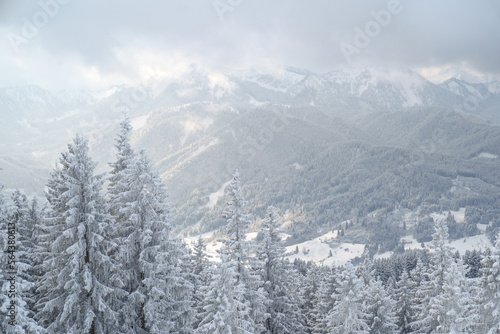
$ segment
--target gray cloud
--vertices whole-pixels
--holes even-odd
[[[392,0],[382,1],[314,1],[284,0],[277,1],[247,0],[134,1],[126,0],[99,1],[95,0],[44,0],[28,3],[10,0],[1,4],[0,45],[3,51],[0,56],[0,67],[5,74],[0,80],[0,86],[35,83],[58,88],[70,86],[96,86],[140,78],[146,66],[170,69],[180,62],[195,62],[211,68],[227,68],[253,66],[264,64],[283,64],[302,67],[321,72],[344,66],[388,64],[409,67],[441,66],[459,64],[481,72],[499,74],[500,36],[500,4],[495,0],[473,1]],[[26,22],[39,26],[36,33],[26,37]],[[13,48],[12,36],[19,36],[23,42]],[[345,46],[355,51],[346,57]],[[53,13],[42,8],[53,8]]]

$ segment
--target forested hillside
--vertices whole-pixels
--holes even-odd
[[[0,314],[3,320],[0,326],[3,332],[15,326],[18,333],[331,333],[490,333],[500,330],[497,313],[500,307],[500,237],[496,238],[494,249],[455,254],[448,245],[449,227],[457,228],[454,218],[438,219],[433,223],[430,250],[410,251],[381,260],[372,260],[368,246],[356,266],[349,262],[344,266],[325,267],[297,260],[291,264],[287,259],[280,218],[273,206],[266,207],[257,239],[245,237],[253,221],[250,214],[258,209],[245,199],[237,169],[224,189],[224,208],[219,219],[224,221],[222,246],[218,252],[218,259],[208,259],[205,241],[200,237],[191,250],[173,232],[166,188],[145,150],[135,151],[130,144],[131,123],[125,119],[115,140],[116,154],[107,174],[96,174],[96,166],[89,154],[88,140],[77,135],[61,155],[47,182],[46,196],[47,204],[41,208],[20,191],[0,195],[0,243],[5,252],[1,259],[2,290]]]

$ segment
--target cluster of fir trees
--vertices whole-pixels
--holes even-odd
[[[308,307],[305,311],[311,333],[323,334],[332,333],[444,333],[452,334],[481,333],[500,333],[500,237],[495,241],[495,249],[487,251],[481,261],[479,276],[475,272],[475,266],[463,264],[462,259],[454,254],[448,244],[448,230],[445,220],[440,220],[435,223],[430,252],[421,251],[412,253],[416,258],[416,264],[413,263],[413,256],[407,257],[400,255],[401,261],[393,261],[397,264],[403,263],[403,269],[398,273],[398,268],[393,268],[392,274],[387,275],[386,268],[381,268],[381,262],[365,260],[362,265],[355,267],[351,263],[339,268],[326,268],[304,263],[295,263],[304,277],[303,286],[306,292],[302,294]]]
[[[220,251],[220,263],[209,263],[204,251],[205,247],[201,238],[191,253],[181,240],[172,235],[166,188],[145,152],[135,153],[130,144],[131,123],[127,120],[121,123],[121,130],[116,141],[117,155],[108,179],[107,193],[102,193],[106,175],[95,175],[96,164],[91,160],[87,141],[77,135],[60,158],[48,181],[46,190],[47,206],[38,210],[36,200],[30,201],[19,191],[14,192],[10,200],[0,195],[0,246],[6,251],[8,222],[16,224],[16,295],[14,299],[7,295],[6,255],[1,257],[0,269],[2,290],[0,297],[0,332],[32,333],[304,333],[298,288],[298,274],[285,259],[285,250],[276,226],[278,219],[274,209],[270,208],[262,230],[263,237],[258,246],[246,239],[246,230],[251,221],[244,211],[245,200],[242,196],[237,171],[227,190],[228,201],[225,212],[227,240]],[[8,308],[12,299],[16,304],[15,326],[8,323]]]
[[[482,258],[480,275],[467,276],[465,266],[454,256],[447,244],[448,233],[445,221],[436,222],[431,254],[421,257],[413,268],[407,267],[392,278],[384,279],[375,265],[366,260],[359,268],[349,264],[343,267],[331,268],[288,263],[277,225],[278,219],[275,208],[269,207],[262,228],[262,238],[258,241],[247,240],[246,232],[251,220],[244,212],[245,201],[242,195],[237,171],[226,190],[228,201],[223,216],[227,220],[226,235],[219,262],[209,262],[205,254],[203,240],[199,239],[192,252],[171,233],[165,187],[144,151],[136,154],[130,146],[130,124],[124,121],[117,139],[117,156],[112,169],[106,196],[102,192],[104,176],[94,174],[95,166],[88,154],[88,143],[78,135],[61,156],[59,165],[52,173],[47,186],[47,207],[40,212],[35,201],[30,202],[17,190],[9,201],[0,196],[1,247],[7,244],[6,222],[14,222],[17,227],[16,333],[366,333],[494,333],[500,329],[500,237],[496,242],[495,249]],[[5,292],[9,284],[3,275],[3,292],[0,296],[1,332],[12,330],[6,316],[10,300]],[[5,255],[0,268],[5,269]]]

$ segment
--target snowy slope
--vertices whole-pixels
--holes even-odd
[[[365,244],[345,243],[334,243],[338,233],[334,231],[308,241],[296,244],[286,247],[289,261],[293,262],[296,258],[307,262],[311,261],[319,265],[334,266],[343,265],[357,257],[361,257],[365,248]],[[454,252],[457,251],[463,256],[466,251],[479,250],[483,250],[494,247],[486,235],[482,234],[476,236],[459,239],[449,243]],[[209,232],[201,235],[207,245],[207,254],[212,261],[219,261],[218,255],[217,251],[223,246],[219,239],[214,239],[214,232]],[[422,249],[421,244],[412,236],[407,236],[402,238],[405,243],[405,250]],[[192,236],[183,239],[189,247],[194,247],[199,236]],[[373,259],[389,258],[394,252],[383,252],[385,253],[375,255]],[[247,234],[247,239],[255,239],[257,233],[253,232]],[[425,249],[430,249],[430,241],[423,244]],[[299,252],[295,253],[298,247]],[[329,255],[331,251],[332,256]]]
[[[334,265],[343,265],[356,257],[360,257],[363,253],[365,246],[364,244],[342,243],[327,243],[327,241],[333,241],[337,236],[337,231],[329,232],[315,239],[287,247],[287,252],[291,254],[288,258],[292,263],[296,259],[300,259],[306,261],[312,261],[316,263],[329,266]],[[294,254],[298,246],[299,253]],[[332,256],[329,255],[331,251]]]

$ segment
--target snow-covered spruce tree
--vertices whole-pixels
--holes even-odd
[[[475,332],[474,328],[475,324],[473,316],[477,311],[474,304],[474,299],[471,293],[468,280],[465,276],[465,267],[460,259],[458,262],[452,261],[450,265],[446,270],[444,275],[443,292],[437,296],[433,301],[433,307],[436,311],[438,325],[436,329],[436,333],[471,333]]]
[[[47,272],[44,276],[42,283],[43,300],[41,300],[42,308],[37,316],[50,333],[106,333],[113,332],[113,327],[117,321],[116,314],[108,305],[107,298],[111,291],[108,281],[113,265],[108,255],[108,251],[111,246],[108,239],[109,217],[101,191],[103,177],[94,175],[95,166],[88,154],[88,145],[86,140],[77,135],[68,146],[68,151],[63,153],[59,161],[61,167],[55,170],[49,183],[47,197],[51,210],[45,229],[45,241],[50,252],[45,261]]]
[[[446,270],[449,268],[453,260],[451,247],[448,244],[448,229],[445,220],[437,220],[434,225],[435,231],[431,244],[431,271],[432,269],[431,278],[435,286],[436,293],[440,293],[444,284]]]
[[[445,220],[437,219],[434,225],[435,232],[431,243],[431,263],[429,281],[431,287],[429,305],[429,311],[428,328],[434,331],[439,326],[438,318],[440,315],[440,310],[439,306],[441,295],[444,291],[445,278],[447,270],[450,268],[453,261],[451,248],[448,244],[448,228]]]
[[[367,322],[367,315],[365,306],[363,301],[364,297],[363,291],[364,287],[363,278],[358,277],[356,270],[351,263],[347,263],[344,269],[340,273],[338,278],[339,286],[337,290],[336,302],[333,308],[328,314],[329,322],[329,333],[334,334],[358,334],[369,333],[370,329]]]
[[[315,313],[316,311],[314,307],[316,303],[317,299],[316,299],[319,287],[325,276],[321,273],[321,268],[309,262],[307,263],[297,258],[294,262],[294,269],[299,272],[298,278],[298,282],[300,298],[300,303],[301,311],[305,319],[305,324],[308,329],[315,328],[317,316]]]
[[[263,263],[257,257],[253,256],[255,242],[246,240],[246,231],[250,224],[249,215],[242,212],[246,203],[241,191],[239,174],[236,169],[232,181],[226,188],[226,195],[228,199],[226,208],[223,212],[223,216],[227,221],[226,230],[227,240],[225,240],[225,247],[221,250],[226,253],[231,261],[235,261],[237,265],[236,272],[238,284],[241,280],[245,288],[244,294],[245,300],[250,304],[250,316],[255,326],[254,333],[262,333],[265,329],[265,323],[269,315],[266,311],[268,302],[268,297],[263,287],[263,283],[261,279],[261,272],[263,268]]]
[[[396,302],[389,296],[380,280],[372,275],[372,278],[367,286],[365,298],[366,306],[367,322],[370,329],[369,334],[376,334],[395,333],[397,328],[395,312],[396,306]]]
[[[130,136],[132,128],[129,120],[127,116],[120,124],[120,132],[115,141],[115,146],[117,150],[115,162],[107,163],[111,168],[108,187],[109,211],[113,219],[113,224],[110,230],[111,237],[117,248],[110,250],[110,255],[119,265],[116,272],[111,273],[111,280],[114,284],[115,288],[111,296],[111,303],[115,309],[124,310],[134,306],[126,301],[126,297],[130,292],[130,286],[129,281],[134,275],[130,273],[130,266],[136,263],[130,263],[126,257],[126,240],[128,236],[134,232],[134,227],[129,218],[122,210],[130,200],[130,192],[125,176],[125,170],[133,168],[136,156],[130,144]],[[127,317],[123,319],[118,319],[120,323],[124,324],[131,321],[136,318]],[[120,314],[127,314],[127,312],[123,312]]]
[[[194,328],[197,328],[202,315],[204,313],[203,308],[203,301],[207,293],[211,274],[211,266],[208,260],[206,252],[206,245],[202,237],[200,236],[197,241],[197,242],[193,248],[192,257],[192,271],[193,293],[193,307],[197,316],[197,317],[193,325]]]
[[[203,303],[203,307],[204,311],[201,317],[201,321],[195,332],[199,334],[256,334],[255,325],[250,315],[250,307],[249,303],[244,296],[246,288],[243,282],[237,272],[239,264],[225,251],[221,251],[220,254],[221,261],[214,272],[210,285]]]
[[[139,267],[139,258],[140,250],[138,246],[138,228],[131,217],[136,213],[130,209],[130,204],[137,200],[140,189],[134,189],[130,187],[136,166],[136,155],[130,144],[130,135],[132,128],[127,117],[120,125],[120,132],[115,141],[115,146],[117,150],[115,162],[107,163],[111,168],[108,187],[109,211],[113,219],[113,224],[110,230],[111,237],[117,248],[110,250],[110,256],[118,263],[116,269],[111,275],[111,280],[115,288],[110,297],[110,301],[114,309],[119,310],[119,321],[121,330],[130,333],[136,333],[145,329],[144,316],[142,311],[145,298],[143,292],[137,289],[142,286],[141,279],[143,275]]]
[[[37,282],[33,287],[32,295],[33,297],[33,304],[32,309],[36,314],[36,304],[37,306],[40,298],[40,293],[37,291],[45,273],[43,269],[44,254],[46,254],[45,248],[41,247],[40,242],[40,237],[44,234],[42,234],[44,211],[39,210],[37,198],[33,198],[30,203],[28,212],[30,224],[33,228],[32,233],[33,251],[31,255],[32,267],[30,271],[33,278],[33,282]]]
[[[304,333],[305,329],[302,319],[302,313],[300,309],[297,280],[294,279],[296,275],[289,262],[285,258],[286,251],[281,238],[281,232],[277,227],[278,219],[275,208],[271,206],[267,210],[266,218],[262,224],[262,239],[257,248],[257,257],[264,263],[264,267],[262,271],[262,278],[265,290],[269,299],[267,310],[269,317],[265,323],[266,333],[278,334],[291,333]]]
[[[401,275],[399,281],[397,282],[396,297],[397,302],[396,307],[396,323],[398,327],[397,332],[399,334],[407,334],[412,333],[410,324],[415,320],[415,311],[413,302],[415,294],[415,284],[408,274],[406,270],[404,270]]]
[[[61,235],[65,225],[63,214],[65,210],[65,206],[60,196],[68,190],[64,180],[60,166],[56,166],[52,173],[47,183],[46,198],[48,203],[48,207],[38,228],[36,235],[39,259],[40,263],[36,266],[39,279],[38,287],[36,289],[36,294],[35,309],[36,313],[35,317],[42,326],[46,327],[53,323],[57,314],[56,312],[41,312],[54,296],[52,292],[58,284],[58,278],[56,273],[49,275],[48,272],[52,270],[55,265],[54,260],[55,253],[52,252],[52,245],[56,238]],[[64,152],[63,157],[68,153]]]
[[[193,265],[193,273],[198,276],[202,276],[202,273],[206,271],[206,270],[209,265],[209,261],[206,252],[206,244],[200,235],[193,249],[193,253],[192,257]]]
[[[438,326],[439,307],[438,306],[440,296],[443,292],[444,283],[446,270],[450,267],[453,260],[451,249],[448,245],[448,229],[445,220],[440,219],[435,221],[434,226],[435,231],[433,235],[433,239],[431,243],[431,262],[429,272],[424,274],[423,278],[417,288],[416,298],[419,299],[417,308],[418,308],[416,319],[411,325],[413,330],[418,332],[429,333],[435,331]]]
[[[189,273],[185,267],[188,261],[186,247],[177,239],[171,238],[170,213],[167,203],[167,191],[158,174],[145,152],[141,151],[138,157],[123,170],[118,173],[116,188],[120,190],[114,199],[116,212],[119,212],[119,222],[117,226],[121,229],[118,233],[121,244],[117,257],[121,265],[119,278],[121,282],[120,306],[120,317],[123,331],[127,333],[140,333],[146,331],[153,333],[190,333],[193,315],[191,309],[192,295],[192,286],[188,279]]]
[[[3,306],[7,299],[7,295],[5,292],[6,276],[7,278],[5,271],[7,263],[7,250],[8,242],[7,219],[7,206],[5,196],[2,191],[4,186],[0,183],[0,251],[1,249],[0,256],[0,318],[1,316],[0,325],[0,330],[2,333],[6,333],[6,329],[8,318],[6,311]]]
[[[485,256],[482,261],[482,285],[480,309],[480,323],[483,330],[488,333],[498,333],[500,330],[500,233],[496,239],[494,248],[489,256]]]
[[[424,265],[422,261],[418,259],[416,267],[410,272],[410,276],[415,288],[415,293],[413,296],[411,303],[414,307],[414,316],[408,327],[411,329],[410,333],[426,333],[431,329],[430,325],[432,322],[432,318],[429,312],[430,299],[432,296],[433,290],[433,286],[430,280],[430,269]]]
[[[122,213],[120,212],[124,204],[123,201],[123,192],[127,191],[126,185],[122,180],[124,176],[123,172],[134,164],[136,155],[130,144],[130,136],[132,129],[130,124],[130,120],[127,118],[120,123],[120,132],[116,139],[115,146],[117,150],[116,157],[116,161],[107,164],[113,169],[110,172],[111,176],[109,177],[108,194],[110,198],[110,212],[114,217],[120,233],[127,234],[128,231],[126,227],[122,225],[127,222]]]
[[[326,315],[332,310],[335,303],[334,297],[337,286],[334,273],[332,272],[333,268],[325,267],[325,271],[320,280],[319,285],[316,291],[311,313],[312,323],[313,321],[312,330],[312,334],[328,334],[328,318]]]
[[[14,267],[17,273],[15,276],[15,296],[14,300],[16,305],[16,322],[15,326],[6,326],[8,330],[17,333],[43,333],[44,329],[34,319],[34,299],[35,277],[33,277],[33,255],[34,251],[33,234],[34,227],[30,218],[30,209],[28,199],[18,189],[11,196],[12,203],[9,209],[8,222],[15,228],[15,249],[14,253],[16,261]],[[2,307],[5,311],[12,299],[7,299]],[[6,286],[10,284],[6,280]],[[8,289],[4,292],[7,293]]]

